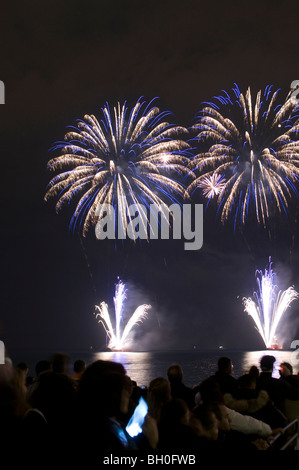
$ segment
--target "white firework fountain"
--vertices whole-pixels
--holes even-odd
[[[123,305],[126,298],[126,293],[125,284],[120,281],[116,284],[114,300],[115,316],[115,328],[113,327],[108,308],[108,305],[103,301],[99,306],[95,306],[96,311],[95,314],[99,321],[103,326],[107,334],[108,340],[108,348],[115,351],[122,351],[126,342],[129,338],[130,333],[133,327],[147,318],[147,312],[151,307],[151,305],[145,304],[138,306],[127,322],[122,331],[121,330],[121,325],[123,318]]]
[[[264,342],[267,348],[273,348],[273,344],[276,343],[276,335],[279,323],[285,313],[290,305],[299,295],[292,285],[284,291],[279,290],[278,286],[274,283],[275,274],[272,269],[271,257],[270,257],[269,269],[264,272],[257,270],[256,273],[258,288],[258,290],[253,293],[254,300],[250,298],[243,298],[244,309],[254,320],[256,327]]]

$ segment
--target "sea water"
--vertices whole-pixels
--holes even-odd
[[[78,359],[83,359],[87,365],[97,360],[108,360],[122,363],[131,379],[137,382],[138,386],[148,386],[151,380],[159,376],[167,378],[167,370],[170,365],[175,363],[181,365],[184,376],[184,383],[188,386],[192,387],[211,375],[217,370],[218,359],[223,356],[231,358],[233,365],[233,375],[237,378],[248,371],[253,364],[259,367],[259,363],[262,356],[267,354],[273,355],[276,359],[273,376],[279,377],[279,364],[285,361],[293,364],[294,373],[298,373],[299,369],[299,353],[296,358],[293,351],[288,351],[276,350],[272,351],[266,350],[252,351],[219,349],[219,350],[164,351],[120,352],[70,351],[58,351],[67,353],[69,359],[68,370],[70,376],[73,372],[73,362]],[[13,351],[9,354],[15,366],[20,361],[28,363],[29,368],[29,376],[35,376],[35,366],[38,361],[45,359],[49,359],[54,351],[42,351],[29,350],[25,351]]]

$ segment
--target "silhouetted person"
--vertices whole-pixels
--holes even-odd
[[[27,377],[29,369],[28,364],[24,362],[19,362],[15,367],[16,370],[23,378],[24,385],[26,386],[27,382]]]
[[[26,395],[24,389],[24,375],[21,381],[19,371],[13,367],[11,363],[0,364],[0,412],[1,434],[1,462],[9,463],[6,467],[17,468],[17,464],[24,465],[24,457],[28,451],[28,447],[33,443],[38,447],[40,442],[39,439],[44,440],[45,435],[43,432],[46,426],[46,422],[43,416],[39,413],[32,410],[26,399]]]
[[[37,362],[35,367],[35,371],[37,378],[41,373],[52,370],[52,366],[50,361],[48,360],[41,360]]]
[[[270,398],[274,403],[277,408],[284,413],[285,411],[285,406],[284,399],[299,400],[299,388],[294,387],[284,380],[282,380],[272,377],[273,370],[274,364],[276,360],[274,356],[266,355],[261,358],[260,365],[262,371],[257,381],[257,390],[266,390],[268,393]]]
[[[159,425],[161,412],[164,405],[172,399],[171,393],[170,382],[163,377],[156,377],[151,381],[149,385],[147,397],[148,405],[148,409],[149,415],[153,417]]]
[[[50,360],[52,365],[52,371],[55,373],[66,374],[67,376],[68,372],[68,369],[69,357],[67,354],[63,353],[56,353],[54,354],[53,354]]]
[[[73,380],[66,374],[68,357],[60,353],[54,355],[51,361],[52,366],[52,370],[47,370],[39,374],[38,379],[38,383],[32,392],[29,399],[31,405],[41,411],[45,417],[49,426],[52,431],[61,435],[68,433],[72,426],[72,422],[75,394],[75,389]]]
[[[81,360],[79,359],[74,362],[74,373],[71,377],[75,380],[80,380],[86,368],[86,365],[84,360]]]
[[[171,395],[173,399],[183,399],[191,410],[195,406],[194,391],[183,383],[183,372],[181,366],[177,364],[173,364],[168,368],[167,373],[168,379],[170,383],[171,389]]]
[[[256,387],[257,378],[249,373],[239,377],[238,381],[239,387],[238,394],[238,398],[248,400],[251,405],[245,413],[270,425],[272,429],[275,428],[284,427],[287,423],[286,416],[281,411],[277,409],[269,398],[268,392],[264,390],[257,390]]]
[[[250,368],[248,373],[250,377],[256,381],[258,379],[260,371],[259,373],[259,371],[258,367],[254,365],[253,364]]]
[[[232,372],[233,368],[231,359],[227,357],[221,357],[218,361],[218,369],[214,376],[216,380],[219,385],[220,390],[223,395],[229,393],[235,396],[237,392],[238,388],[238,384],[237,379],[232,376]]]
[[[122,365],[108,361],[97,361],[87,367],[80,381],[77,394],[76,405],[76,429],[75,438],[82,449],[84,447],[83,463],[86,463],[84,459],[89,463],[99,462],[99,456],[112,454],[119,455],[127,451],[138,450],[140,445],[147,444],[142,440],[143,436],[139,436],[135,439],[131,438],[126,431],[122,419],[127,413],[132,386],[130,378],[126,374]]]
[[[31,399],[32,395],[37,388],[38,388],[40,381],[40,375],[45,372],[50,372],[52,367],[51,362],[47,360],[41,360],[36,363],[35,368],[35,372],[36,376],[33,380],[31,384],[28,385],[26,395],[28,402],[32,405]]]
[[[192,414],[185,401],[180,399],[173,399],[165,403],[161,411],[159,427],[159,437],[158,452],[179,454],[197,452],[204,449],[208,450],[209,448],[207,439],[198,433],[198,428],[191,424]],[[216,424],[216,418],[214,418]]]
[[[280,375],[280,379],[287,382],[288,383],[293,386],[298,388],[299,386],[299,377],[298,373],[297,375],[293,373],[293,368],[291,364],[287,362],[282,362],[280,365],[279,373]]]

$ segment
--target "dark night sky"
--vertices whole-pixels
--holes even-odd
[[[46,169],[50,148],[55,141],[62,140],[66,128],[87,113],[100,114],[100,108],[107,102],[114,104],[119,100],[134,104],[141,95],[148,99],[158,96],[161,110],[168,109],[173,113],[173,122],[189,127],[203,101],[236,83],[243,89],[250,85],[255,92],[270,83],[287,91],[292,81],[299,78],[298,1],[241,1],[237,2],[157,0],[150,1],[96,0],[32,1],[2,1],[0,24],[1,37],[0,78],[5,83],[6,103],[0,106],[0,143],[2,164],[1,193],[1,247],[2,283],[0,333],[8,348],[84,349],[104,344],[104,334],[92,315],[94,304],[104,300],[111,304],[117,275],[128,284],[129,304],[148,302],[153,306],[149,320],[138,331],[141,349],[147,347],[191,348],[195,343],[199,347],[212,348],[222,344],[231,348],[259,348],[262,343],[250,319],[243,312],[241,297],[250,295],[255,285],[254,273],[256,268],[265,269],[270,254],[282,283],[292,283],[299,289],[297,226],[291,219],[292,231],[279,221],[270,240],[260,227],[252,226],[246,234],[234,233],[232,227],[220,227],[211,213],[204,216],[204,247],[198,252],[184,252],[181,242],[167,241],[134,246],[126,243],[115,250],[113,243],[98,242],[91,236],[85,241],[83,250],[78,238],[68,231],[68,214],[56,215],[53,203],[44,203],[43,198],[49,178]],[[299,305],[290,310],[285,326],[286,342],[294,339]],[[294,248],[290,257],[293,232]]]

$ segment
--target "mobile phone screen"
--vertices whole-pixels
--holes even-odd
[[[148,406],[146,402],[143,398],[144,397],[140,397],[137,407],[135,409],[133,414],[128,423],[126,427],[126,430],[131,437],[135,437],[136,436],[142,432],[142,427],[141,427],[144,421],[146,415],[148,411]]]

